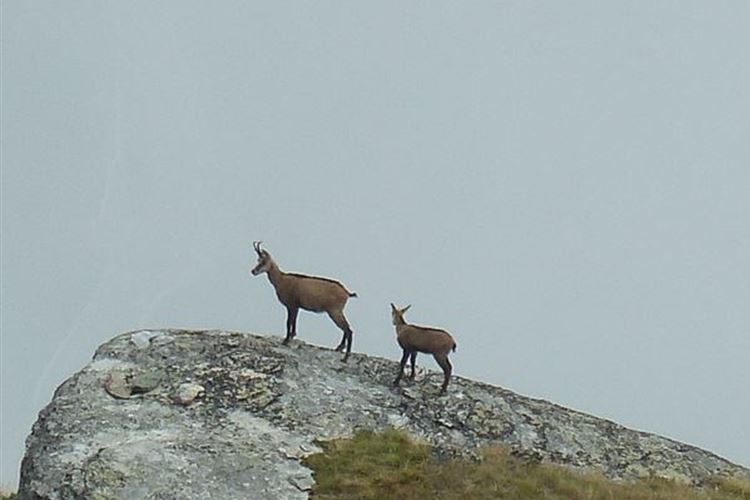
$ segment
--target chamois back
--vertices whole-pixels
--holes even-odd
[[[349,298],[357,295],[351,293],[339,282],[331,279],[294,273],[286,273],[288,285],[284,291],[286,295],[281,302],[293,304],[310,311],[321,312],[331,309],[342,309]]]
[[[397,341],[401,347],[424,353],[437,354],[447,354],[451,351],[455,351],[456,343],[451,335],[446,331],[442,329],[409,324],[397,326]]]

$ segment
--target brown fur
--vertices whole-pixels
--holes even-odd
[[[256,243],[254,247],[258,257],[258,262],[251,272],[254,276],[265,272],[276,291],[277,298],[287,309],[287,330],[284,344],[288,344],[291,339],[296,336],[296,320],[300,308],[306,310],[319,313],[327,312],[332,321],[343,331],[343,337],[335,351],[342,351],[346,345],[346,350],[343,361],[347,360],[351,351],[353,333],[344,315],[344,308],[348,299],[352,297],[356,297],[356,293],[349,292],[340,282],[331,279],[285,272],[281,271],[268,252],[260,248],[260,243]]]
[[[399,309],[392,303],[392,319],[396,330],[397,340],[403,352],[398,374],[393,385],[398,385],[402,377],[407,360],[411,360],[411,378],[415,378],[415,371],[416,357],[418,352],[431,354],[442,369],[444,374],[444,381],[441,388],[441,393],[445,392],[452,372],[452,367],[448,357],[450,351],[455,351],[456,343],[451,335],[443,329],[408,324],[404,319],[403,315],[411,306]]]

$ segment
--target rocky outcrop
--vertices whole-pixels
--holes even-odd
[[[302,457],[317,450],[316,440],[345,436],[361,428],[403,427],[434,445],[436,452],[449,455],[473,455],[480,446],[500,442],[523,456],[580,468],[594,468],[615,479],[654,475],[700,483],[713,475],[734,475],[750,478],[750,471],[703,450],[651,434],[634,431],[608,421],[468,379],[455,376],[445,396],[437,397],[441,374],[421,370],[415,382],[405,383],[399,392],[390,387],[398,366],[394,361],[354,353],[346,365],[338,353],[298,342],[287,348],[278,339],[235,332],[164,330],[121,334],[99,348],[92,362],[58,388],[50,404],[42,410],[29,438],[22,465],[19,496],[26,499],[119,498],[123,499],[222,498],[305,498],[313,482],[312,473],[299,462]]]

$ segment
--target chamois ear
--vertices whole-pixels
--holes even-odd
[[[402,314],[406,312],[411,306],[411,304],[408,305],[400,311]]]

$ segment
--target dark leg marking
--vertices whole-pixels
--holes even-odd
[[[440,392],[441,394],[445,392],[447,388],[452,372],[452,366],[447,356],[448,355],[434,355],[435,359],[442,369],[444,373],[444,380]]]
[[[417,354],[416,350],[410,354],[411,371],[410,377],[413,381],[415,378],[415,364],[417,355]]]
[[[405,348],[403,352],[397,377],[396,378],[393,383],[394,386],[398,386],[401,378],[402,378],[404,369],[410,354]]]
[[[338,346],[334,349],[337,351],[342,351],[346,345],[346,352],[342,361],[346,362],[351,351],[352,341],[352,330],[342,311],[335,311],[333,312],[329,312],[329,316],[332,320],[343,332],[342,339]]]
[[[298,308],[294,307],[287,307],[287,311],[288,311],[286,327],[287,329],[286,336],[283,342],[284,345],[288,345],[291,339],[296,336],[296,322],[299,310]]]

